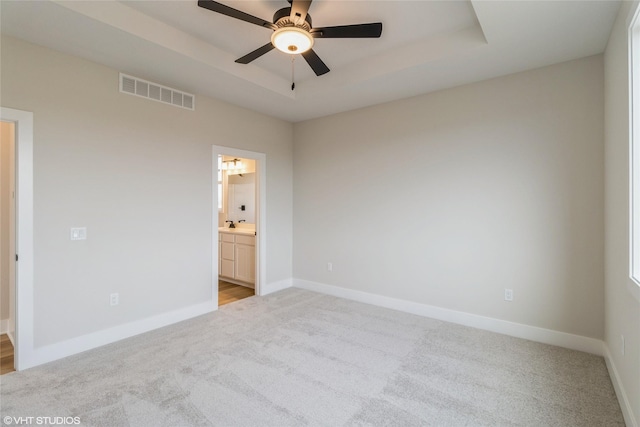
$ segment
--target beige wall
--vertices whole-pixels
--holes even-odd
[[[35,266],[34,277],[35,347],[61,342],[71,338],[210,301],[213,269],[212,250],[213,187],[212,144],[266,153],[267,183],[267,284],[291,278],[292,204],[292,124],[197,95],[196,111],[185,110],[118,92],[118,70],[9,38],[2,38],[2,106],[34,112],[34,215]],[[70,242],[68,228],[87,226],[88,241]],[[108,304],[111,292],[120,293],[120,304],[114,308]]]
[[[605,342],[611,357],[610,361],[616,370],[634,414],[636,425],[640,422],[640,301],[630,293],[629,264],[629,123],[628,46],[627,27],[632,8],[630,2],[623,2],[605,53],[605,91],[606,95],[605,112],[605,167],[606,199],[605,203],[606,219],[605,322]],[[625,355],[621,350],[621,335],[625,335]]]
[[[2,38],[2,106],[35,112],[35,346],[42,346],[209,300],[211,294],[212,144],[267,153],[267,283],[294,277],[605,340],[630,402],[640,402],[640,305],[628,292],[628,181],[626,39],[625,20],[630,4],[624,3],[605,56],[587,58],[387,104],[293,125],[198,95],[195,113],[117,93],[117,70],[9,38]],[[74,244],[67,238],[70,226],[88,226],[88,241]],[[108,294],[119,291],[121,304],[116,308],[109,307]],[[503,302],[503,288],[514,289],[514,302]],[[626,335],[626,356],[618,352],[620,334]],[[326,271],[326,262],[333,262],[333,272]],[[635,403],[635,417],[640,420],[640,411]]]
[[[14,124],[6,122],[0,122],[0,320],[8,321],[10,317],[10,239],[10,178],[11,144],[13,144]]]
[[[294,128],[294,277],[474,314],[600,339],[604,338],[603,303],[603,57],[596,56],[377,106],[296,124]],[[514,289],[514,302],[503,301],[504,288]],[[333,272],[327,272],[326,263],[333,262]]]

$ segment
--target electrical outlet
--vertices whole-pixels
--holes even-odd
[[[117,293],[112,293],[110,296],[110,304],[111,306],[115,306],[119,304],[119,294]]]
[[[333,270],[333,266],[332,262],[328,262],[327,265],[327,271],[332,272]]]
[[[513,301],[513,290],[511,289],[506,289],[505,287],[504,294],[504,300],[507,301]]]
[[[621,335],[621,352],[624,357],[625,354],[625,339],[624,335]]]

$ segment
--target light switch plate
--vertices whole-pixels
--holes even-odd
[[[87,231],[86,227],[82,227],[78,228],[71,228],[70,231],[70,240],[74,241],[77,240],[86,240],[87,238]]]

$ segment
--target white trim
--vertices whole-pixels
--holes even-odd
[[[214,300],[217,307],[218,279],[218,214],[217,201],[218,197],[217,190],[217,161],[218,155],[226,155],[255,160],[256,162],[256,190],[258,198],[258,205],[256,221],[256,262],[257,270],[255,286],[255,295],[264,295],[263,287],[266,283],[266,241],[267,227],[266,204],[266,154],[229,147],[212,145],[212,160],[213,164],[212,177],[212,211],[213,215],[212,220],[212,257],[213,263],[212,292],[214,296]]]
[[[374,294],[306,280],[293,278],[293,286],[304,289],[378,306],[427,317],[525,339],[603,356],[603,341],[596,339],[512,322],[458,311]]]
[[[19,256],[16,269],[15,324],[14,366],[17,371],[27,368],[25,361],[33,357],[34,347],[34,318],[33,305],[34,301],[33,284],[34,257],[33,230],[33,113],[4,107],[0,107],[0,120],[15,122],[16,155],[16,215],[17,229],[16,252]]]
[[[217,204],[218,198],[218,180],[217,176],[218,160],[217,146],[212,146],[212,158],[213,164],[211,174],[212,211],[211,224],[212,228],[211,235],[211,245],[212,253],[211,257],[212,265],[212,281],[211,285],[212,293],[211,299],[214,306],[218,307],[219,303],[218,292],[218,253],[219,243],[218,232],[219,212]]]
[[[604,353],[604,357],[606,365],[622,411],[625,422],[628,427],[638,427],[638,425],[633,414],[632,407],[624,388],[623,384],[616,368],[610,351],[606,343],[603,345]]]
[[[640,55],[633,53],[638,51],[640,43],[640,9],[637,2],[632,7],[627,29],[628,33],[628,58],[629,90],[630,94],[629,101],[629,232],[629,276],[632,283],[630,289],[633,296],[640,301],[640,244]]]
[[[286,279],[275,282],[272,282],[265,285],[262,290],[262,296],[277,292],[281,290],[289,288],[293,286],[293,279]]]
[[[638,8],[640,5],[640,0],[633,0],[630,8],[630,12],[627,17],[626,22],[626,24],[627,30],[631,25],[636,16],[636,14],[640,12]]]
[[[92,333],[57,343],[37,348],[22,362],[22,370],[83,352],[166,326],[215,311],[218,307],[213,307],[210,301],[173,311]]]
[[[8,334],[9,330],[9,319],[1,319],[0,322],[0,334]]]
[[[255,284],[250,283],[237,280],[225,277],[224,276],[224,281],[229,283],[245,287],[250,289],[254,289],[255,291]]]

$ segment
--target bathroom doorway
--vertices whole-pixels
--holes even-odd
[[[16,252],[15,237],[15,227],[16,223],[15,212],[15,123],[7,121],[0,121],[0,375],[14,371],[15,315],[15,295],[16,291],[15,270]]]
[[[33,366],[39,355],[33,344],[34,301],[33,294],[33,121],[33,113],[4,107],[0,107],[0,121],[13,124],[13,151],[12,158],[13,170],[10,175],[13,179],[11,200],[14,206],[10,209],[14,217],[11,229],[15,240],[10,243],[9,267],[12,271],[14,290],[9,302],[12,309],[7,327],[9,336],[14,347],[14,368],[19,371]]]
[[[254,295],[261,295],[260,290],[265,278],[264,235],[266,229],[265,212],[266,188],[266,157],[264,153],[260,153],[219,146],[213,146],[214,173],[213,240],[213,296],[217,307]]]

